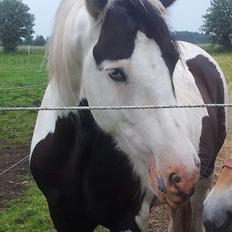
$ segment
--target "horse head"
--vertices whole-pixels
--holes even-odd
[[[52,81],[57,85],[64,102],[75,105],[83,99],[87,99],[89,105],[114,106],[151,105],[169,105],[177,104],[176,94],[174,85],[173,74],[180,56],[178,47],[169,30],[163,16],[166,7],[170,6],[175,0],[126,0],[85,0],[85,7],[80,7],[82,3],[75,0],[71,3],[62,8],[62,12],[58,12],[54,35],[51,41],[49,54],[50,76]],[[143,110],[131,111],[127,110],[113,111],[92,111],[93,116],[97,124],[105,133],[110,134],[117,144],[117,148],[127,154],[134,168],[134,172],[141,178],[143,187],[147,187],[163,202],[168,202],[171,206],[175,207],[190,197],[199,177],[200,163],[197,153],[190,139],[191,135],[186,130],[187,120],[186,116],[181,110],[171,109],[161,109],[159,110]],[[71,11],[67,19],[61,20],[65,9]],[[65,31],[63,28],[66,21]]]

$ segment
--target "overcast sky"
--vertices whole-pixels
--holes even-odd
[[[173,30],[177,30],[198,31],[203,21],[202,16],[210,5],[210,0],[192,0],[194,1],[186,0],[177,0],[175,4],[169,9],[169,21]],[[34,30],[36,35],[40,34],[46,37],[50,35],[53,19],[57,8],[59,4],[60,0],[23,0],[23,2],[27,4],[31,9],[31,11],[35,16],[36,20]]]

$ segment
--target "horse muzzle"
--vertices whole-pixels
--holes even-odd
[[[179,207],[188,201],[193,194],[195,186],[199,180],[200,174],[200,170],[198,165],[191,173],[188,169],[180,165],[175,167],[176,168],[169,167],[165,174],[161,176],[157,172],[154,160],[149,161],[149,174],[150,186],[152,191],[156,196],[159,199],[160,203],[167,203],[170,207],[175,208]]]

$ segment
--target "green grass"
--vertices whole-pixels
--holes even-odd
[[[28,187],[26,191],[17,199],[11,201],[8,208],[0,213],[0,232],[54,232],[56,231],[53,226],[52,222],[48,213],[48,207],[45,199],[40,192],[35,184],[30,180],[28,182]],[[103,232],[102,228],[100,227],[95,230],[95,232]]]
[[[215,59],[218,63],[222,69],[226,78],[229,88],[230,92],[232,88],[232,53],[215,53],[213,54],[212,54]]]
[[[4,54],[0,51],[0,107],[27,106],[31,106],[37,104],[40,102],[44,93],[44,88],[27,89],[19,90],[15,90],[1,91],[1,89],[12,87],[15,87],[47,83],[47,77],[46,70],[43,65],[44,55],[44,50],[34,50],[32,54],[28,55],[24,52],[19,52],[15,54]],[[29,143],[32,133],[36,116],[36,113],[25,112],[17,113],[12,112],[8,113],[1,113],[0,120],[0,137],[4,142],[5,146]],[[0,142],[0,146],[2,146]]]
[[[55,232],[52,225],[50,218],[48,214],[48,210],[47,205],[45,200],[35,185],[30,182],[29,187],[18,199],[14,200],[9,203],[10,207],[0,213],[0,232]]]
[[[48,212],[46,201],[36,186],[33,181],[29,181],[28,188],[16,199],[9,202],[5,210],[0,211],[0,232],[54,232],[54,230]],[[44,56],[44,52],[43,48],[38,49],[38,48],[32,50],[32,54],[28,55],[21,47],[16,54],[3,54],[0,50],[0,89],[6,88],[41,84],[47,82],[47,74],[43,64]],[[0,113],[0,150],[13,147],[22,144],[30,144],[30,142],[37,114],[29,112],[8,112],[6,113]],[[34,89],[29,89],[9,91],[0,91],[0,107],[15,106],[31,106],[38,103],[42,99],[45,88],[36,88]],[[96,232],[102,231],[102,228],[97,228]]]
[[[33,182],[29,181],[28,189],[22,193],[20,197],[8,203],[8,207],[0,213],[0,232],[54,232],[48,213],[47,205],[44,198]],[[32,55],[27,55],[25,51],[21,51],[15,54],[6,55],[0,52],[0,89],[15,86],[33,85],[47,82],[46,81],[46,71],[42,64],[43,62],[43,49],[37,49],[32,51]],[[20,112],[14,113],[0,113],[0,141],[3,141],[6,146],[12,147],[12,145],[29,144],[31,139],[33,129],[36,117],[36,113]],[[44,93],[44,89],[37,88],[39,89],[32,89],[12,91],[0,92],[0,106],[30,106],[41,100]],[[222,68],[229,83],[232,83],[232,53],[215,53],[213,55]],[[0,144],[0,150],[4,146]],[[102,231],[101,227],[100,229],[96,231]]]

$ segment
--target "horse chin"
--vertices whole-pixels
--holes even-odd
[[[190,198],[183,200],[174,195],[172,195],[168,193],[164,193],[160,191],[157,188],[151,187],[151,189],[154,195],[157,197],[159,204],[163,205],[164,204],[168,204],[170,208],[179,208],[189,203]]]
[[[165,196],[165,200],[168,205],[172,208],[179,208],[184,206],[185,205],[189,203],[190,198],[189,198],[185,200],[175,199],[175,197],[172,198],[172,197]]]

